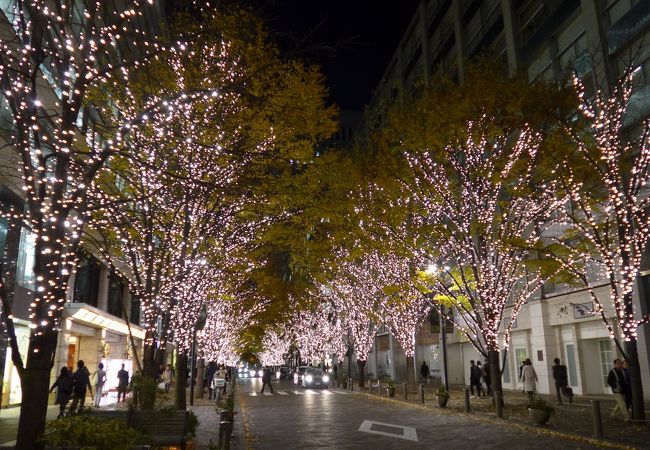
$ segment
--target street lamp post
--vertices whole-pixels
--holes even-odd
[[[447,392],[449,388],[448,379],[447,359],[446,338],[446,327],[445,308],[443,304],[440,311],[440,321],[441,343],[442,354],[443,372],[443,381],[445,389]]]
[[[446,315],[445,306],[441,304],[439,311],[440,340],[441,346],[443,371],[442,369],[444,387],[448,391],[449,386],[448,379],[447,354],[446,343]],[[440,273],[439,267],[435,264],[431,264],[426,268],[426,273],[433,276]],[[449,267],[445,266],[443,270],[448,271]]]
[[[198,316],[197,321],[193,330],[193,337],[191,350],[190,367],[190,406],[193,406],[194,402],[195,376],[195,364],[197,348],[196,342],[197,338],[196,337],[197,331],[203,329],[205,325],[207,317],[207,309],[204,304],[200,311]],[[203,389],[202,385],[200,389]]]

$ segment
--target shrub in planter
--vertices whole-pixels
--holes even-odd
[[[447,404],[450,397],[450,395],[446,388],[442,385],[436,390],[436,395],[438,402],[439,406],[444,408]]]
[[[529,415],[534,422],[541,425],[545,424],[549,420],[551,416],[555,409],[547,403],[544,399],[537,395],[529,400],[528,407]]]
[[[136,409],[145,410],[153,410],[156,403],[156,398],[158,391],[158,383],[151,377],[144,376],[141,374],[136,374],[132,377],[131,386],[131,390],[133,394],[132,399],[132,403]]]
[[[124,422],[117,420],[104,420],[81,414],[55,420],[48,423],[44,435],[40,438],[45,445],[59,447],[72,446],[93,448],[99,450],[128,450],[137,445],[146,444],[146,436],[134,429],[128,428]]]

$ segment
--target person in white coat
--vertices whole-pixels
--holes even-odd
[[[530,359],[527,359],[524,366],[522,370],[521,381],[524,386],[524,390],[528,395],[531,399],[536,389],[536,383],[538,379],[535,371],[533,367]]]

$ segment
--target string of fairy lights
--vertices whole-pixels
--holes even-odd
[[[636,80],[637,67],[629,66],[609,93],[599,89],[591,99],[587,97],[585,87],[578,77],[573,77],[573,85],[580,101],[579,112],[588,125],[589,138],[574,135],[582,164],[598,175],[602,184],[596,188],[581,180],[573,166],[565,160],[565,174],[561,179],[563,191],[571,201],[571,208],[567,208],[564,218],[564,226],[576,228],[589,243],[588,251],[569,247],[574,258],[562,260],[564,267],[578,277],[587,288],[594,305],[594,312],[601,317],[612,339],[624,342],[637,341],[639,325],[650,322],[650,314],[641,315],[634,305],[633,292],[650,235],[649,199],[647,193],[650,182],[650,119],[646,118],[641,124],[639,133],[630,135],[625,128]],[[599,276],[608,280],[608,296],[603,298],[593,287],[593,274],[588,272],[590,265],[595,267]],[[575,259],[583,263],[576,266]]]
[[[9,17],[16,35],[0,37],[0,79],[6,107],[12,119],[11,142],[16,158],[21,187],[27,204],[24,211],[11,210],[5,215],[24,224],[34,236],[36,253],[34,298],[29,307],[31,335],[29,353],[36,355],[47,340],[40,339],[58,328],[63,309],[69,276],[75,269],[77,249],[84,226],[88,219],[87,204],[88,186],[106,160],[120,149],[123,137],[128,134],[131,124],[123,123],[114,131],[113,138],[103,141],[83,138],[78,125],[89,120],[85,100],[89,92],[113,78],[125,80],[146,61],[166,48],[138,27],[143,16],[154,7],[153,2],[132,1],[125,10],[104,9],[101,1],[91,1],[78,4],[63,2],[30,1],[12,3]],[[117,53],[127,45],[133,50],[120,61]]]

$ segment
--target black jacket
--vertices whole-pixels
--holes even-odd
[[[614,368],[610,370],[608,377],[608,384],[611,388],[613,393],[625,393],[629,388],[626,382],[625,377],[622,370]]]

